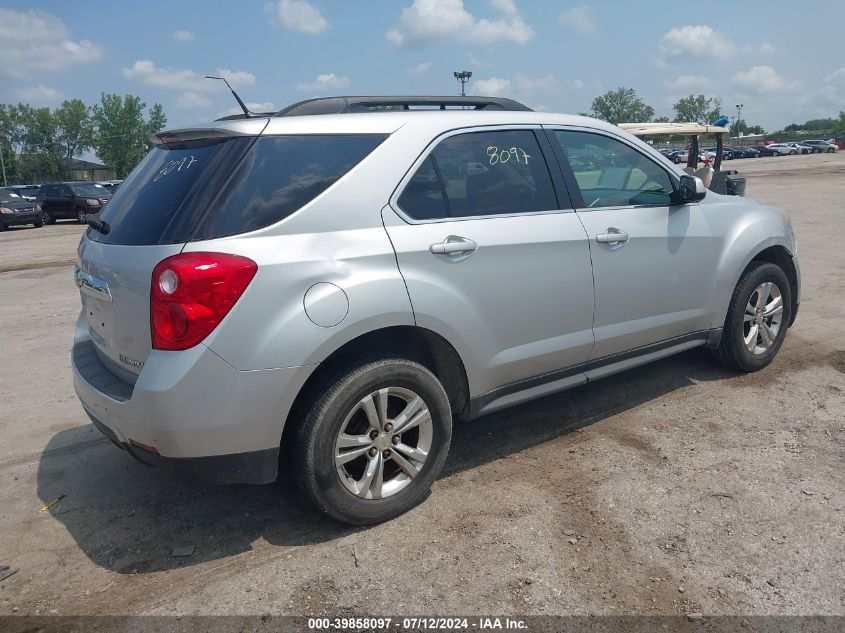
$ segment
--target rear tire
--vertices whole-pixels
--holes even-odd
[[[451,438],[451,410],[447,394],[434,374],[418,363],[398,357],[388,357],[368,362],[339,373],[319,395],[301,425],[290,437],[289,452],[299,488],[318,511],[338,521],[353,525],[368,525],[392,519],[419,504],[427,495],[445,462]]]
[[[86,216],[87,214],[83,211],[79,211],[77,215],[77,219],[80,224],[86,224]]]
[[[791,320],[791,288],[783,270],[775,264],[759,261],[747,269],[735,288],[727,314],[720,343],[716,353],[720,361],[727,366],[746,372],[757,371],[769,365],[781,347]]]

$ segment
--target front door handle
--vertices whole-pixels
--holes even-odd
[[[477,248],[477,244],[473,240],[459,236],[450,235],[442,242],[435,243],[430,245],[429,250],[432,254],[441,255],[462,255],[467,256],[473,253]]]
[[[609,227],[606,232],[608,233],[596,234],[596,242],[612,245],[625,244],[629,239],[629,235],[625,232],[614,227]]]

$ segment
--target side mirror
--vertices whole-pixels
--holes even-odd
[[[687,174],[680,176],[680,184],[676,194],[676,199],[679,204],[685,204],[701,200],[706,196],[707,190],[703,182],[700,178]]]

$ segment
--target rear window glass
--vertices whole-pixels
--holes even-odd
[[[288,136],[250,137],[196,141],[155,147],[114,193],[100,216],[111,227],[108,236],[89,229],[89,239],[108,243],[134,245],[181,242],[216,238],[251,231],[279,221],[309,202],[346,173],[383,141],[386,135],[292,135]]]
[[[371,152],[385,139],[386,135],[291,135],[261,137],[242,160],[221,194],[201,220],[192,238],[198,240],[207,239],[250,231],[278,222],[306,204],[328,188]]]
[[[70,186],[74,193],[79,196],[99,197],[108,194],[108,192],[103,186],[92,183],[83,183],[81,184],[74,184]]]
[[[110,226],[110,233],[104,235],[92,229],[88,231],[89,239],[112,244],[145,245],[186,241],[199,216],[253,141],[253,137],[238,137],[227,139],[210,139],[154,147],[116,191],[99,216]]]

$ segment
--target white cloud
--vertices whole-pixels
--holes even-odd
[[[24,102],[36,106],[42,106],[58,104],[63,99],[63,95],[53,88],[39,83],[38,85],[21,88],[17,92],[18,97]]]
[[[181,94],[177,101],[177,108],[184,109],[202,108],[210,106],[212,103],[209,97],[205,94],[190,91],[186,91]]]
[[[217,68],[217,76],[225,77],[233,87],[238,86],[247,86],[254,85],[256,81],[255,76],[251,73],[244,71],[225,69],[227,68]]]
[[[519,74],[511,78],[504,78],[494,76],[476,81],[472,84],[470,92],[474,94],[489,96],[502,96],[512,98],[522,102],[536,110],[546,111],[550,109],[546,103],[558,102],[560,97],[564,92],[554,76],[550,74],[539,76],[532,76]],[[583,87],[583,82],[578,80],[573,84],[576,88]]]
[[[418,76],[426,73],[430,70],[431,66],[431,62],[422,62],[407,70],[411,75]]]
[[[534,29],[525,22],[511,0],[491,0],[491,4],[499,16],[492,18],[479,18],[466,10],[462,0],[414,0],[412,5],[403,9],[398,26],[386,32],[385,36],[388,42],[396,46],[420,46],[439,40],[451,39],[456,42],[471,45],[485,45],[508,43],[524,44],[534,37]]]
[[[328,73],[326,74],[318,74],[315,81],[297,84],[297,89],[304,92],[318,93],[322,93],[340,90],[348,86],[350,82],[348,78],[344,76],[339,76],[334,73]]]
[[[694,75],[682,75],[673,80],[666,82],[666,87],[671,90],[678,91],[696,92],[696,94],[709,88],[711,83],[707,77]]]
[[[776,50],[775,46],[768,42],[764,42],[760,44],[758,51],[762,54],[766,55],[773,54]]]
[[[574,7],[562,13],[559,17],[559,21],[564,25],[584,33],[591,33],[596,31],[596,26],[590,8],[583,4],[582,6]]]
[[[250,111],[255,113],[268,112],[276,112],[278,109],[273,102],[252,102],[248,101],[244,103]],[[227,109],[221,116],[225,116],[244,113],[239,106],[234,106]]]
[[[69,30],[63,21],[55,15],[46,12],[33,10],[21,11],[0,8],[0,74],[15,77],[24,77],[35,72],[60,72],[75,64],[95,62],[103,56],[103,47],[87,39],[73,40]]]
[[[572,82],[572,87],[577,90],[579,90],[583,88],[584,84],[583,80],[577,79]]]
[[[797,82],[791,81],[778,74],[771,66],[762,65],[753,67],[747,71],[735,73],[731,81],[741,88],[756,93],[768,93],[788,90],[797,87]]]
[[[183,30],[177,30],[171,33],[170,36],[173,40],[181,42],[189,42],[194,40],[195,38],[194,34],[191,31],[182,29]]]
[[[472,92],[476,93],[483,96],[505,96],[511,91],[511,80],[495,77],[489,77],[491,78],[478,80],[474,83]]]
[[[829,75],[823,80],[826,82],[831,82],[839,80],[845,81],[845,67],[838,69]]]
[[[151,60],[137,60],[131,68],[123,68],[122,73],[126,79],[137,79],[150,86],[165,89],[199,93],[216,92],[225,89],[225,85],[221,82],[208,79],[192,70],[167,67],[158,67]],[[245,71],[240,71],[218,68],[216,72],[218,76],[223,76],[235,87],[253,85],[256,80],[254,75]]]
[[[673,28],[665,34],[661,41],[661,50],[666,54],[673,56],[687,55],[698,58],[728,59],[734,53],[735,47],[725,36],[706,25],[688,25],[678,28]]]
[[[280,23],[287,29],[311,35],[320,33],[328,28],[328,22],[316,7],[306,0],[279,0],[276,6],[276,15]]]

